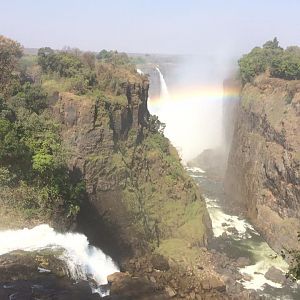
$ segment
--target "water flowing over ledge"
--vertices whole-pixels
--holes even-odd
[[[75,280],[80,280],[93,279],[99,286],[107,283],[107,276],[120,270],[118,268],[111,258],[106,255],[99,249],[90,245],[86,236],[78,233],[58,233],[47,224],[43,224],[30,229],[14,230],[0,231],[0,256],[15,250],[34,251],[49,249],[59,249],[63,250],[63,254],[59,257],[67,264],[70,275]],[[93,291],[101,293],[99,291]]]

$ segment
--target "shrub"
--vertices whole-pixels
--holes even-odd
[[[16,75],[15,72],[17,68],[17,63],[19,59],[22,55],[22,48],[20,44],[12,40],[0,35],[0,91],[6,96],[10,91],[10,87],[13,83],[14,79]]]
[[[265,43],[262,48],[258,47],[252,49],[250,53],[245,55],[239,60],[240,74],[243,83],[251,82],[256,76],[269,70],[271,76],[273,77],[285,79],[290,80],[300,79],[300,48],[295,46],[289,47],[284,51],[279,45],[278,41],[275,37],[273,40]]]

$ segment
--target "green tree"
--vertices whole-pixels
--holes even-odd
[[[16,76],[17,67],[17,63],[19,59],[22,55],[22,48],[20,44],[12,40],[0,35],[0,91],[5,97],[9,94],[12,83]]]
[[[38,51],[38,63],[41,67],[43,71],[47,73],[47,72],[52,71],[55,67],[56,62],[55,53],[50,47],[43,47],[45,48],[40,48]]]
[[[263,46],[264,49],[278,49],[278,48],[282,49],[283,48],[279,47],[279,42],[276,36],[274,39],[266,42]]]
[[[12,101],[14,106],[18,107],[23,107],[29,110],[38,114],[47,108],[47,95],[40,85],[37,85],[26,82],[21,88],[21,89],[16,96],[15,95]]]

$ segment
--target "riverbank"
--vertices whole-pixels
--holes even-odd
[[[288,269],[287,263],[278,255],[274,252],[255,229],[247,220],[240,216],[235,215],[228,210],[224,196],[222,178],[219,178],[214,175],[195,167],[193,168],[188,168],[189,173],[201,187],[206,200],[207,206],[212,222],[214,237],[209,245],[210,250],[213,254],[216,269],[223,277],[226,283],[228,292],[235,294],[239,293],[243,290],[249,291],[252,297],[259,296],[263,296],[267,299],[299,299],[300,295],[300,288],[296,286],[293,282],[285,277],[285,273]]]

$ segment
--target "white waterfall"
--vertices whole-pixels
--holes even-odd
[[[90,245],[86,236],[78,233],[57,233],[49,225],[43,224],[30,229],[14,230],[0,231],[0,256],[15,250],[36,251],[46,249],[62,249],[64,254],[60,257],[67,265],[72,278],[76,280],[91,278],[96,281],[98,285],[106,284],[108,275],[119,271],[112,259],[106,255],[99,249]]]
[[[158,71],[159,75],[161,88],[160,91],[160,98],[166,100],[168,100],[170,97],[166,82],[165,81],[164,77],[159,68],[157,66],[156,69]]]

